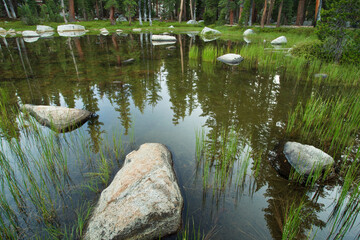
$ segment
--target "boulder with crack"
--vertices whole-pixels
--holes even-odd
[[[183,200],[172,165],[171,154],[167,148],[163,145],[158,143],[147,143],[140,146],[139,150],[134,151],[127,155],[123,166],[114,178],[111,184],[102,192],[97,205],[89,222],[84,238],[85,240],[132,239],[157,239],[176,232],[181,227],[181,213],[183,205]]]

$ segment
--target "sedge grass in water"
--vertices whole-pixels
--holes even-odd
[[[72,177],[75,172],[73,166],[71,171],[68,164],[77,164],[80,172],[84,172],[84,179],[90,178],[86,175],[89,171],[91,180],[97,191],[108,184],[114,167],[114,162],[109,160],[122,158],[124,151],[124,147],[120,139],[113,135],[112,141],[104,141],[100,143],[102,147],[98,150],[90,149],[87,137],[79,130],[69,133],[59,134],[39,125],[34,119],[19,112],[14,108],[7,106],[2,103],[0,109],[2,118],[0,128],[3,137],[0,147],[0,239],[14,239],[35,237],[43,239],[68,239],[81,238],[86,220],[89,216],[91,209],[88,197],[73,200],[72,196],[79,188],[83,192],[82,183],[73,182]],[[68,212],[70,215],[76,213],[72,223],[61,221],[61,217]],[[5,127],[9,121],[13,122],[12,129]],[[14,116],[7,113],[15,113],[15,121],[8,118]],[[8,134],[9,131],[17,134]]]

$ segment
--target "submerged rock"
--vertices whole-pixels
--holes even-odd
[[[22,111],[30,113],[39,123],[55,130],[61,132],[72,130],[86,122],[88,118],[93,114],[86,110],[56,106],[34,105],[28,104],[22,105]]]
[[[277,45],[282,44],[286,44],[287,42],[287,40],[285,36],[281,36],[277,38],[272,41],[271,40],[271,44]]]
[[[204,28],[201,32],[200,34],[203,35],[211,34],[214,35],[220,35],[221,33],[220,31],[206,27],[204,27]]]
[[[244,31],[243,35],[246,36],[253,34],[255,34],[255,33],[252,29],[248,29]]]
[[[226,54],[221,56],[217,58],[217,60],[227,64],[230,65],[237,65],[245,59],[241,56],[237,54],[228,53],[230,54]]]
[[[172,36],[164,35],[152,35],[152,41],[177,41],[176,37]]]
[[[112,182],[101,194],[100,198],[91,218],[84,238],[85,240],[100,239],[157,239],[175,232],[180,228],[181,222],[181,213],[183,204],[183,200],[172,165],[171,153],[164,145],[156,143],[147,143],[140,146],[139,150],[134,151],[127,155],[123,166],[114,178]]]
[[[283,152],[286,158],[293,168],[300,174],[307,176],[315,169],[320,169],[324,170],[328,168],[328,167],[332,167],[334,163],[334,159],[329,155],[321,150],[314,147],[314,146],[302,144],[295,142],[286,142]]]

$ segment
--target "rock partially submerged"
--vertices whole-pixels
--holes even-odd
[[[287,42],[287,40],[285,36],[281,36],[277,38],[272,41],[271,40],[271,44],[275,45],[286,44]]]
[[[40,34],[42,33],[49,32],[53,32],[54,30],[55,29],[49,26],[43,25],[37,25],[36,28],[36,32]]]
[[[139,151],[134,151],[127,155],[123,166],[117,174],[111,184],[102,192],[97,206],[94,211],[85,234],[84,240],[111,239],[157,239],[175,232],[180,228],[181,222],[181,213],[183,204],[183,200],[172,165],[171,154],[164,145],[156,143],[148,143],[140,146]]]
[[[255,33],[252,29],[248,29],[244,31],[243,36],[247,36],[252,34],[256,34]]]
[[[58,32],[59,36],[66,37],[79,37],[84,35],[87,33],[84,31],[68,31],[64,32]]]
[[[135,28],[131,30],[134,32],[141,32],[143,30],[140,28]]]
[[[206,27],[204,27],[204,28],[201,32],[200,34],[203,35],[210,35],[208,34],[213,35],[220,35],[221,33],[220,31]]]
[[[105,36],[109,34],[109,31],[105,28],[101,28],[100,30],[100,34],[102,35],[106,35]]]
[[[0,33],[6,33],[7,32],[4,28],[0,27]]]
[[[333,166],[334,164],[334,159],[329,155],[321,150],[314,147],[315,146],[301,144],[296,142],[286,142],[283,152],[286,158],[291,165],[298,173],[303,175],[308,176],[315,170],[324,170]]]
[[[23,31],[22,33],[23,37],[40,37],[40,36],[37,32],[33,31],[25,30],[27,31]]]
[[[221,56],[217,58],[217,60],[227,64],[230,65],[237,65],[245,59],[241,56],[237,54],[228,53],[230,54],[226,54]]]
[[[22,106],[22,112],[27,112],[31,115],[36,118],[39,123],[55,130],[61,132],[72,130],[86,122],[88,118],[93,114],[86,110],[56,106],[35,105],[27,104]]]
[[[177,40],[176,37],[167,35],[152,35],[152,41],[175,41]]]
[[[60,25],[57,27],[57,31],[59,34],[63,32],[71,32],[78,31],[82,32],[85,31],[85,27],[81,25],[73,24],[67,24],[65,25]]]

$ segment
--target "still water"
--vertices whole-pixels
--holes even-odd
[[[21,103],[74,107],[94,112],[95,116],[77,130],[57,135],[57,142],[64,148],[72,148],[77,152],[76,146],[66,145],[66,138],[85,139],[89,157],[100,153],[105,141],[112,142],[113,136],[120,137],[125,146],[125,154],[147,142],[157,142],[165,144],[172,152],[174,167],[184,199],[183,224],[189,223],[191,229],[211,235],[213,239],[281,239],[284,222],[289,207],[303,199],[307,205],[301,214],[305,220],[300,227],[300,238],[316,235],[315,239],[326,239],[332,226],[330,218],[338,188],[336,182],[325,186],[319,186],[309,189],[284,179],[275,169],[277,165],[270,162],[267,156],[273,152],[277,144],[284,140],[288,114],[296,105],[298,101],[308,99],[314,91],[321,90],[293,78],[290,70],[282,73],[264,71],[245,61],[238,66],[229,66],[219,62],[207,62],[200,59],[189,59],[189,49],[193,46],[203,47],[211,44],[228,52],[247,46],[241,42],[217,41],[205,43],[196,36],[178,35],[175,49],[168,49],[168,45],[154,46],[151,42],[151,33],[102,36],[84,36],[77,38],[67,38],[57,37],[41,39],[32,43],[27,43],[21,38],[0,39],[0,88],[7,92],[9,104],[15,106]],[[205,186],[202,178],[204,165],[197,163],[195,132],[203,128],[208,137],[221,135],[221,131],[227,131],[231,128],[237,131],[246,149],[251,149],[251,156],[261,156],[257,174],[253,174],[254,168],[251,163],[242,182],[229,179],[224,187],[218,188],[211,184]],[[88,173],[93,171],[92,164],[70,153],[67,160],[69,181],[65,187],[67,196],[57,204],[57,221],[59,226],[70,225],[76,221],[74,211],[85,201],[96,201],[100,194],[83,187],[89,179]],[[36,214],[28,214],[21,224],[36,230],[26,230],[22,238],[31,238],[35,233],[47,236],[41,229],[42,224],[36,221]],[[112,164],[112,176],[118,171],[124,159],[124,155],[116,159],[108,159]],[[31,149],[33,143],[20,132],[12,138],[17,138]],[[346,238],[355,239],[358,231],[354,230],[347,233]],[[235,166],[232,171],[234,177],[239,169]],[[43,131],[52,132],[45,127],[39,126]]]

